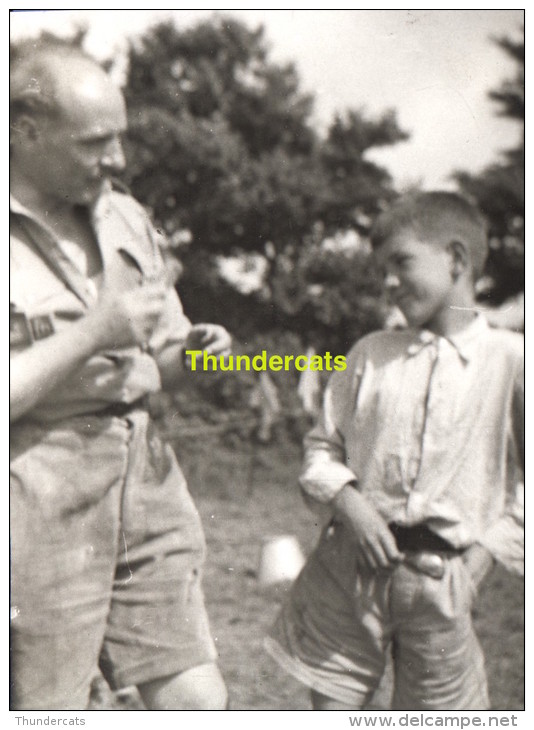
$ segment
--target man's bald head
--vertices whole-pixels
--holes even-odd
[[[94,58],[78,47],[63,42],[28,41],[17,46],[11,63],[10,80],[10,114],[13,125],[21,115],[53,119],[69,111],[72,90],[80,86],[80,80],[84,80],[87,92],[92,93],[87,84],[88,80],[102,88],[111,83],[107,74]]]
[[[96,200],[108,179],[122,170],[125,163],[120,137],[126,129],[127,120],[124,100],[121,92],[95,60],[78,48],[61,44],[27,44],[17,50],[11,69],[11,162],[12,184],[16,186],[14,194],[44,198],[65,204],[91,204]]]

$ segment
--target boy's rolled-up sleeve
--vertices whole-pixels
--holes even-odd
[[[480,540],[481,544],[485,546],[495,559],[511,572],[524,575],[524,486],[522,482],[514,485],[513,491],[511,490],[510,497],[504,514],[487,532]]]
[[[524,574],[524,483],[517,473],[520,469],[522,478],[524,470],[524,365],[516,370],[511,408],[511,438],[513,442],[516,458],[517,468],[514,474],[509,476],[505,505],[502,516],[484,535],[480,541],[489,551],[497,561],[510,571],[519,574]]]
[[[355,481],[358,477],[346,464],[345,439],[345,426],[347,415],[355,398],[359,378],[356,367],[356,357],[351,353],[347,359],[347,370],[333,374],[325,391],[322,410],[318,423],[309,433],[304,440],[305,453],[303,470],[299,482],[307,502],[311,506],[315,503],[328,504],[347,483]]]

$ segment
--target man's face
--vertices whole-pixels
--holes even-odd
[[[402,312],[409,325],[413,327],[425,327],[431,330],[438,329],[437,324],[442,313],[449,306],[454,282],[452,274],[452,260],[451,253],[446,246],[431,242],[424,242],[413,231],[405,230],[389,238],[376,252],[377,262],[384,274],[384,284],[390,302]]]
[[[124,157],[120,137],[126,126],[126,112],[122,95],[100,71],[81,64],[77,74],[75,69],[58,87],[60,111],[58,117],[36,120],[36,138],[31,147],[31,163],[27,175],[36,189],[47,197],[73,205],[91,205],[98,197],[109,175],[120,171],[124,166]]]

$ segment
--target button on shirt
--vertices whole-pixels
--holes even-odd
[[[423,522],[458,549],[478,541],[511,570],[518,572],[522,569],[523,539],[521,476],[523,461],[524,394],[523,337],[515,333],[491,329],[482,317],[477,317],[464,331],[448,339],[427,331],[376,332],[360,340],[347,356],[347,370],[333,374],[326,391],[322,415],[317,426],[307,435],[305,463],[301,481],[302,490],[316,502],[328,504],[348,482],[357,481],[357,487],[388,522],[394,521],[408,526]]]
[[[68,249],[45,224],[12,198],[10,208],[10,343],[13,354],[33,345],[37,340],[69,327],[72,322],[84,316],[97,301],[98,293],[97,283],[83,274],[74,261],[67,255]],[[94,354],[63,383],[52,391],[24,417],[38,421],[53,421],[73,415],[96,412],[114,403],[130,403],[149,393],[159,391],[161,384],[156,359],[158,353],[168,345],[183,342],[191,327],[174,289],[169,287],[163,312],[150,340],[147,353],[138,347],[123,348]],[[102,258],[104,283],[118,292],[143,285],[146,280],[165,279],[165,269],[159,250],[157,231],[153,228],[143,208],[129,196],[106,189],[90,212],[90,219]]]

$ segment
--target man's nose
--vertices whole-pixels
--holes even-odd
[[[101,159],[101,164],[103,168],[117,172],[123,170],[125,166],[125,158],[123,148],[120,139],[114,138],[107,144]]]

